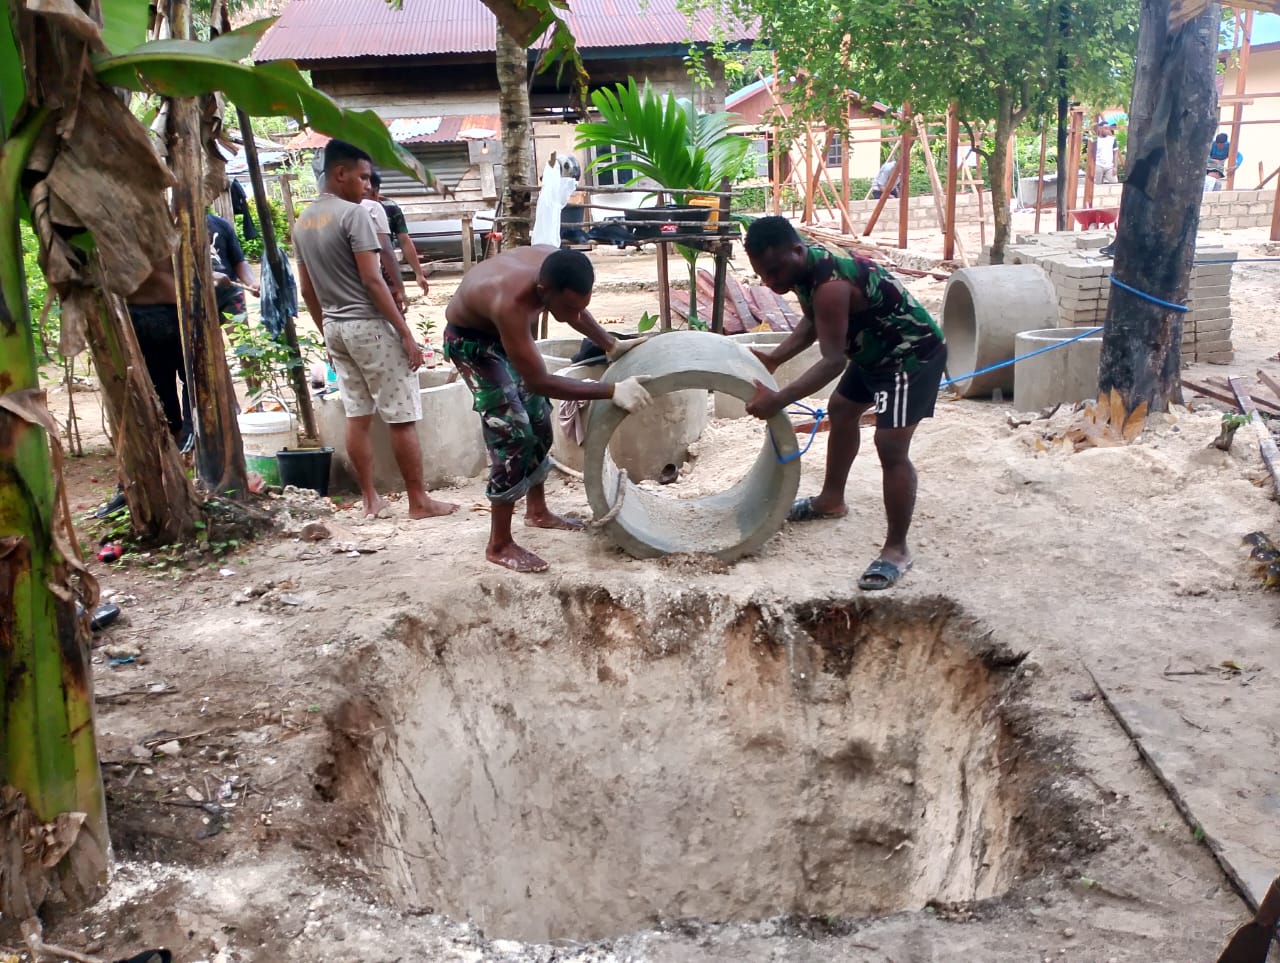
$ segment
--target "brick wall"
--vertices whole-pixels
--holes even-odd
[[[1256,191],[1239,190],[1205,194],[1201,211],[1201,228],[1207,230],[1226,230],[1255,227],[1269,227],[1275,202],[1275,192],[1270,190]],[[941,230],[931,194],[908,198],[909,213],[908,228],[913,231]],[[957,196],[957,221],[963,224],[976,224],[978,217],[978,204],[975,195],[962,193]],[[1121,185],[1095,185],[1093,207],[1118,207],[1120,203]],[[886,204],[876,224],[876,232],[897,230],[900,200],[892,197]],[[877,202],[872,200],[850,202],[850,213],[859,232],[863,229]],[[992,223],[990,194],[983,196],[983,213],[988,224]],[[1052,208],[1046,208],[1045,212],[1052,227]]]
[[[1105,321],[1111,288],[1109,278],[1113,261],[1097,256],[1097,249],[1108,241],[1109,235],[1102,232],[1059,233],[1019,236],[1006,250],[1006,263],[1039,265],[1047,273],[1057,296],[1061,326],[1099,326]],[[1233,357],[1231,338],[1230,288],[1235,251],[1202,246],[1197,249],[1197,259],[1224,262],[1195,264],[1192,272],[1188,312],[1183,316],[1183,360],[1227,364]]]

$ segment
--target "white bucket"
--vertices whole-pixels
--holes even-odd
[[[281,449],[298,447],[295,419],[289,411],[242,412],[237,418],[244,450],[247,470],[259,473],[268,485],[279,485],[279,474],[275,456]]]

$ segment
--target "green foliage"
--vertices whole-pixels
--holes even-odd
[[[653,329],[658,323],[660,318],[645,311],[639,320],[637,327],[638,333],[644,333]]]
[[[145,42],[151,22],[150,4],[136,0],[101,0],[102,25],[102,38],[109,51],[113,53],[123,53]]]
[[[104,84],[139,91],[152,91],[168,97],[196,97],[215,89],[223,92],[238,106],[253,116],[291,116],[319,131],[357,144],[370,153],[377,165],[395,168],[433,187],[434,179],[410,153],[393,142],[383,121],[373,111],[344,110],[326,95],[312,88],[291,60],[255,65],[244,63],[274,19],[265,19],[207,41],[165,40],[148,42],[124,54],[96,58],[95,71]]]
[[[288,252],[291,241],[288,220],[283,202],[269,197],[267,202],[271,212],[272,222],[277,242],[283,251]],[[255,239],[245,239],[242,218],[236,216],[233,220],[240,243],[247,259],[262,261],[264,249],[261,234]],[[256,205],[252,205],[256,217],[257,212]],[[300,210],[295,210],[295,217],[299,214]]]
[[[728,133],[737,118],[729,112],[699,113],[690,101],[656,93],[647,81],[642,88],[630,77],[627,84],[595,91],[592,95],[593,104],[602,117],[601,121],[578,124],[576,147],[603,150],[590,167],[598,171],[634,170],[633,184],[647,177],[667,189],[678,191],[714,191],[724,178],[735,179],[741,174],[751,145],[747,138]]]
[[[271,394],[283,399],[290,390],[289,375],[292,370],[304,366],[307,353],[323,353],[324,345],[309,331],[298,335],[300,357],[294,357],[282,335],[280,340],[274,339],[265,328],[252,326],[245,320],[236,320],[227,325],[234,354],[240,361],[241,370],[249,381],[260,385]]]
[[[39,248],[37,238],[29,225],[24,220],[20,225],[23,266],[27,287],[26,296],[30,319],[36,336],[35,343],[37,349],[42,345],[46,348],[45,360],[49,360],[48,348],[57,344],[59,333],[59,327],[56,310],[51,310],[43,325],[38,327],[49,293],[46,281],[38,260]]]

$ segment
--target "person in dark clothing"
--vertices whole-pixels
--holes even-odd
[[[381,175],[375,170],[371,175],[372,199],[380,203],[386,213],[393,245],[397,247],[413,272],[414,276],[424,295],[429,294],[429,285],[421,264],[421,260],[407,228],[407,223],[401,207],[393,200],[380,193]]]
[[[829,403],[831,426],[822,492],[796,501],[787,519],[795,522],[838,519],[846,516],[845,487],[860,446],[860,419],[867,411],[875,411],[875,444],[882,469],[887,535],[879,554],[857,582],[862,590],[890,589],[911,568],[913,559],[907,541],[917,490],[917,475],[909,456],[911,441],[920,421],[932,417],[946,361],[945,335],[934,319],[886,267],[858,255],[838,256],[819,245],[806,245],[786,218],[774,216],[757,219],[748,229],[744,248],[760,280],[778,295],[794,291],[803,310],[803,320],[785,340],[771,350],[750,349],[771,373],[817,341],[822,358],[791,383],[772,390],[757,380],[755,394],[747,406],[747,413],[765,421],[844,373]]]
[[[239,317],[248,313],[243,290],[248,289],[255,297],[259,294],[259,285],[245,257],[234,227],[228,220],[210,212],[207,218],[216,287],[216,297],[219,312],[225,316]]]
[[[244,237],[248,240],[257,239],[260,235],[255,223],[245,190],[238,180],[232,179],[229,186],[233,216],[241,218]]]

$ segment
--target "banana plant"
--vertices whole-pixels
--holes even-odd
[[[39,385],[34,333],[26,293],[18,220],[30,219],[39,239],[41,269],[62,303],[64,354],[90,341],[112,421],[124,440],[121,451],[130,478],[154,496],[147,504],[129,503],[160,532],[190,535],[199,507],[168,433],[162,429],[131,327],[117,300],[135,289],[155,261],[171,253],[175,236],[164,193],[173,180],[151,146],[147,132],[116,93],[118,87],[184,97],[224,90],[254,113],[291,116],[325,133],[359,143],[379,162],[427,181],[420,164],[395,145],[376,114],[343,110],[308,85],[292,64],[250,67],[241,63],[271,21],[261,22],[207,44],[171,41],[140,44],[147,5],[131,0],[9,0],[0,7],[0,849],[0,918],[33,918],[50,898],[73,909],[92,900],[105,887],[109,846],[102,784],[95,743],[87,616],[96,602],[96,585],[82,563],[62,482],[58,434]],[[103,29],[100,4],[121,18]],[[149,512],[167,512],[179,521],[169,527]]]
[[[630,170],[635,172],[628,186],[650,179],[672,194],[674,203],[683,205],[698,194],[719,190],[723,181],[738,179],[751,145],[747,138],[730,133],[738,118],[731,112],[700,113],[689,100],[658,94],[647,81],[641,86],[631,77],[626,84],[595,90],[590,99],[601,120],[578,124],[576,148],[593,148],[599,153],[588,169],[600,172]],[[696,262],[701,252],[693,246],[677,244],[677,249],[686,262],[689,274],[690,326],[704,326],[697,318],[696,293]]]

